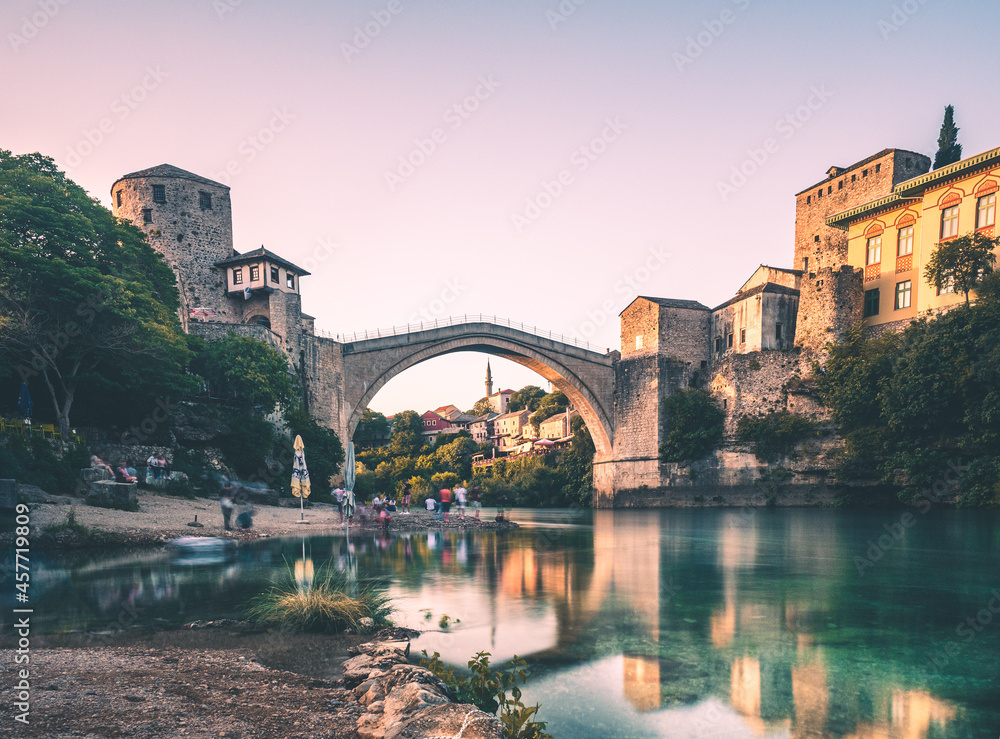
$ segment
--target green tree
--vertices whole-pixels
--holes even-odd
[[[945,109],[943,122],[939,134],[938,143],[939,147],[934,159],[934,169],[938,169],[960,160],[962,153],[962,145],[957,142],[959,128],[954,125],[954,109],[952,105],[947,105]]]
[[[424,429],[422,417],[414,411],[410,410],[398,412],[394,417],[392,428],[393,435],[399,434],[409,431],[419,436]]]
[[[35,154],[17,156],[0,149],[0,346],[9,372],[11,367],[23,382],[41,380],[64,439],[68,437],[74,403],[84,392],[128,415],[119,398],[124,389],[129,393],[129,406],[151,409],[151,396],[190,393],[194,383],[184,372],[191,355],[177,317],[179,301],[173,272],[146,241],[142,230],[118,219],[59,170],[50,158]]]
[[[483,398],[478,400],[468,414],[478,417],[482,416],[488,413],[492,410],[488,398]]]
[[[298,384],[284,355],[269,345],[251,337],[230,332],[224,339],[209,342],[195,362],[196,367],[222,397],[235,400],[244,408],[265,416],[279,405],[287,406],[296,396]]]
[[[569,404],[567,396],[562,392],[557,390],[547,394],[538,401],[535,412],[530,416],[529,421],[537,435],[541,423],[551,417],[566,410]]]
[[[363,413],[362,417],[352,439],[360,446],[383,446],[390,437],[390,424],[384,415],[367,408]]]
[[[513,412],[525,409],[531,411],[535,411],[542,399],[546,396],[546,392],[542,388],[533,385],[529,385],[522,388],[511,395],[507,408],[508,412]]]
[[[662,404],[667,418],[665,426],[666,436],[660,450],[660,458],[666,462],[688,462],[700,459],[715,451],[722,439],[724,428],[724,413],[706,390],[686,389],[667,397]]]
[[[990,237],[980,232],[973,232],[939,243],[929,259],[925,268],[925,276],[929,283],[939,290],[951,289],[964,294],[966,306],[970,303],[969,295],[982,281],[985,276],[994,270],[997,249],[1000,244],[1000,237]]]
[[[449,443],[436,449],[435,456],[439,463],[440,467],[443,471],[453,472],[464,479],[468,479],[472,475],[471,462],[471,457],[477,451],[478,447],[474,440],[469,435],[459,436]]]

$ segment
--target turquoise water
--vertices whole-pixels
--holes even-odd
[[[120,623],[184,622],[202,618],[239,617],[242,604],[284,573],[333,568],[352,582],[386,588],[397,604],[397,621],[426,632],[413,643],[459,665],[480,649],[503,661],[517,653],[528,660],[534,673],[524,697],[542,703],[541,717],[558,738],[632,737],[923,739],[1000,737],[1000,517],[996,512],[936,511],[923,514],[813,510],[584,511],[515,511],[522,528],[506,534],[440,532],[386,536],[319,537],[258,542],[221,561],[196,564],[163,553],[81,561],[43,560],[31,580],[36,602],[35,628],[51,633],[86,628],[111,641]]]

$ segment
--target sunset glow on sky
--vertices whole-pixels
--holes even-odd
[[[303,309],[334,334],[468,314],[495,315],[618,349],[618,314],[637,294],[694,299],[713,307],[727,299],[760,263],[791,267],[795,193],[820,180],[831,165],[846,166],[889,146],[933,155],[944,106],[953,103],[966,157],[1000,144],[999,105],[992,84],[998,64],[997,3],[980,0],[958,4],[924,0],[822,3],[728,0],[705,3],[563,0],[462,3],[439,0],[358,0],[280,3],[261,0],[178,0],[170,3],[63,0],[8,0],[1,8],[3,149],[49,154],[77,182],[110,207],[110,184],[126,173],[166,162],[231,185],[237,251],[265,246],[313,273],[303,281]],[[379,411],[422,410],[451,402],[468,409],[482,393],[486,356],[462,353],[432,360],[395,378],[372,402]],[[491,360],[496,387],[518,387],[542,378],[499,358]]]

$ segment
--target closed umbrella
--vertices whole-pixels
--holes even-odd
[[[33,403],[26,383],[22,382],[18,404],[18,408],[26,418],[31,418],[33,407]]]
[[[304,445],[301,436],[297,435],[294,441],[294,455],[292,471],[291,490],[293,496],[300,498],[300,523],[306,523],[304,520],[304,499],[309,496],[311,489],[308,470],[306,464],[304,454]]]
[[[344,470],[345,476],[344,515],[347,522],[347,532],[349,536],[349,530],[350,520],[354,513],[356,505],[355,501],[354,488],[356,480],[356,474],[355,451],[353,442],[349,442],[347,448],[345,466]]]

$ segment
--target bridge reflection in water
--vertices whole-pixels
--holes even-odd
[[[515,652],[542,666],[541,684],[525,695],[546,704],[545,713],[551,715],[552,695],[569,684],[582,691],[580,673],[605,683],[596,702],[613,702],[608,693],[617,689],[635,714],[649,714],[648,730],[669,717],[673,732],[687,725],[689,734],[666,732],[664,736],[741,736],[856,739],[928,739],[932,728],[943,729],[957,716],[956,706],[915,685],[906,668],[874,664],[855,676],[851,660],[862,662],[862,647],[837,665],[816,635],[830,628],[829,620],[842,618],[837,590],[844,576],[843,563],[827,554],[838,550],[838,531],[833,527],[821,530],[790,520],[780,552],[762,546],[757,514],[723,514],[713,537],[696,528],[696,518],[594,511],[592,561],[575,555],[571,548],[545,546],[545,536],[522,535],[485,542],[475,582],[489,584],[488,613],[476,614],[471,581],[453,582],[456,607],[463,602],[470,632],[421,637],[417,645],[439,650],[456,663],[484,645],[475,639],[487,620],[494,659],[505,659]],[[778,592],[749,577],[755,570],[780,567],[793,585]],[[532,603],[533,617],[525,619],[511,604]],[[620,661],[618,680],[607,669]]]

